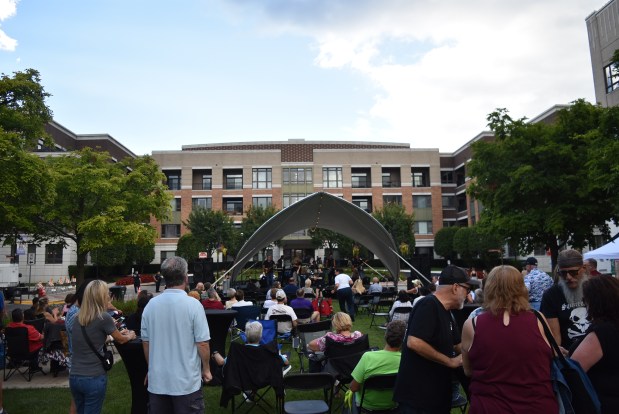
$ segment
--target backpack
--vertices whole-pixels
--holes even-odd
[[[314,311],[318,311],[321,317],[328,317],[332,315],[333,311],[332,303],[332,299],[330,298],[319,297],[312,300],[312,304]]]

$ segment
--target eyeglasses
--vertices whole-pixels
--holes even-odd
[[[467,285],[463,285],[458,283],[456,283],[456,285],[465,289],[466,289],[467,293],[471,293],[472,289],[471,287]]]
[[[577,269],[571,269],[565,270],[559,269],[557,272],[561,278],[566,278],[568,274],[572,277],[575,278],[577,277],[579,273],[581,268]]]

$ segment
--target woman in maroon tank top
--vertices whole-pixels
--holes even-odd
[[[484,312],[475,318],[467,320],[463,328],[462,339],[462,354],[465,373],[471,377],[469,414],[490,413],[540,413],[549,414],[558,412],[558,407],[551,383],[550,367],[553,354],[543,332],[543,328],[530,308],[527,290],[522,276],[516,268],[509,266],[497,266],[490,272],[484,290]]]

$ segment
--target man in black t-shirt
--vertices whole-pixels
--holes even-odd
[[[540,310],[547,319],[548,324],[558,344],[568,350],[574,342],[585,335],[590,323],[587,319],[587,311],[583,300],[582,285],[588,278],[581,253],[575,250],[569,249],[560,252],[558,258],[558,269],[559,281],[543,293]]]
[[[453,309],[461,309],[468,294],[473,286],[479,283],[470,279],[466,271],[455,266],[447,266],[441,273],[436,293],[419,300],[410,315],[398,376],[394,390],[394,401],[398,402],[401,414],[428,413],[447,414],[451,411],[452,391],[452,371],[462,365],[460,353],[460,333],[449,311]]]

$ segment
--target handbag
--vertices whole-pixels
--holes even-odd
[[[543,327],[547,339],[553,349],[556,356],[552,358],[551,375],[553,385],[561,413],[572,414],[599,414],[601,411],[601,405],[596,392],[589,378],[578,362],[570,358],[566,358],[561,351],[544,319],[538,311],[533,310]]]
[[[114,362],[113,356],[113,352],[106,347],[104,343],[103,347],[103,351],[104,355],[103,356],[97,351],[87,335],[86,330],[84,326],[80,325],[82,332],[83,336],[90,348],[93,352],[100,360],[105,371],[108,371],[112,369]]]

